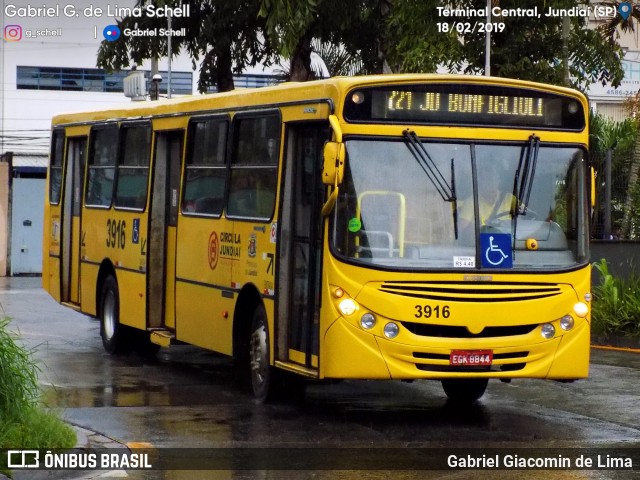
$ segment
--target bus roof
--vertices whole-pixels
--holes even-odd
[[[265,108],[295,102],[316,102],[330,100],[337,103],[347,91],[358,86],[372,86],[377,84],[430,83],[461,83],[511,86],[537,89],[562,95],[569,95],[577,98],[586,106],[586,97],[578,91],[564,87],[505,78],[481,76],[440,74],[383,74],[367,76],[335,77],[327,79],[304,82],[284,82],[274,86],[251,89],[238,89],[228,92],[186,96],[170,99],[125,103],[107,109],[57,114],[52,119],[53,126],[101,121],[118,121],[128,119],[146,118],[157,115],[161,116],[206,113],[218,110],[229,111],[250,107]]]

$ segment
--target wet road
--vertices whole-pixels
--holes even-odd
[[[493,381],[479,404],[461,410],[448,404],[439,382],[343,382],[331,385],[311,385],[303,401],[257,406],[237,382],[228,359],[191,347],[180,346],[161,351],[156,360],[146,360],[138,356],[112,357],[103,352],[97,321],[56,304],[40,287],[40,278],[0,278],[0,302],[5,314],[13,318],[12,324],[43,366],[40,378],[48,406],[60,408],[68,422],[99,432],[124,443],[141,442],[154,448],[314,448],[328,457],[346,447],[358,454],[377,447],[393,470],[393,448],[501,448],[500,453],[518,452],[518,448],[547,448],[546,453],[572,448],[640,448],[640,354],[593,350],[590,379],[571,384],[522,380],[509,384]],[[422,478],[636,478],[635,472],[604,470],[507,470],[475,472],[464,470],[431,471],[315,471],[252,471],[240,469],[236,471],[198,472],[128,472],[129,478],[139,479],[226,478]]]

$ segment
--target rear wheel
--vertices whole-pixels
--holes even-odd
[[[132,331],[127,327],[120,324],[119,319],[119,295],[117,283],[114,277],[111,275],[105,279],[102,290],[100,308],[100,333],[104,348],[109,354],[115,354],[128,353],[132,347]]]
[[[443,389],[450,401],[458,403],[473,403],[482,397],[486,390],[488,383],[488,379],[484,378],[480,378],[476,379],[444,379],[441,381]]]

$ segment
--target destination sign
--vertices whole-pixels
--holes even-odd
[[[576,98],[528,89],[482,85],[452,84],[427,84],[419,85],[357,89],[348,94],[345,105],[345,118],[350,122],[401,123],[422,123],[442,125],[471,125],[522,128],[531,127],[580,131],[585,127],[585,117],[582,105]]]

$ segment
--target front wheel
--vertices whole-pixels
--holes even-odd
[[[488,379],[484,378],[479,378],[475,379],[444,379],[441,381],[443,389],[450,401],[457,403],[473,403],[482,397],[486,390],[488,383]]]
[[[127,327],[120,324],[119,319],[119,295],[117,282],[114,277],[110,275],[105,280],[102,290],[100,308],[100,333],[104,349],[111,354],[116,354],[127,353],[131,350],[132,346],[130,331]]]
[[[250,376],[253,393],[256,399],[261,402],[267,402],[272,394],[273,388],[273,370],[269,363],[270,352],[269,351],[269,337],[265,307],[261,305],[255,309],[252,320],[249,346]]]

